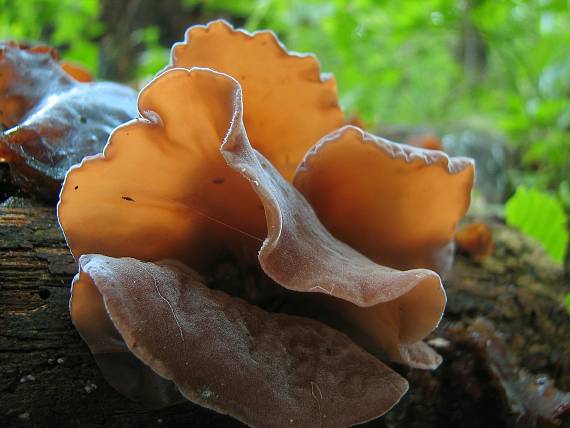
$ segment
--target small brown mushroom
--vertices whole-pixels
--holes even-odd
[[[90,71],[78,64],[67,61],[61,61],[60,64],[61,68],[69,75],[79,82],[88,83],[86,82],[91,82],[94,80],[92,75]]]
[[[406,142],[411,145],[419,148],[432,150],[436,150],[443,151],[443,146],[442,142],[440,138],[433,134],[425,134],[417,136],[412,137]]]

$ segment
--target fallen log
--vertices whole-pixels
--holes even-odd
[[[564,281],[562,270],[551,262],[537,244],[500,224],[494,224],[495,254],[479,263],[459,255],[452,273],[447,279],[448,305],[444,321],[430,339],[444,357],[443,366],[432,372],[397,368],[411,383],[410,392],[388,416],[366,426],[414,427],[477,426],[500,427],[521,426],[520,404],[508,396],[505,385],[495,374],[489,352],[474,329],[475,320],[482,317],[492,322],[520,366],[530,375],[547,374],[561,390],[570,390],[570,320],[560,300],[569,287]],[[68,311],[69,287],[76,268],[59,229],[53,208],[28,207],[24,208],[0,208],[0,426],[42,426],[120,427],[175,426],[224,427],[243,426],[234,420],[188,403],[164,409],[150,410],[121,396],[104,381],[88,349],[71,324]],[[535,418],[530,426],[548,426],[546,421]],[[565,416],[561,426],[570,427],[570,418]]]

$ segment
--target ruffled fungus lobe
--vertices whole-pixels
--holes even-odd
[[[9,129],[0,136],[0,157],[11,164],[12,173],[22,188],[33,191],[45,198],[55,198],[59,190],[59,185],[69,167],[81,161],[84,156],[100,152],[112,130],[120,124],[136,116],[136,93],[128,87],[108,82],[82,83],[71,76],[57,61],[57,56],[53,50],[45,47],[26,48],[14,43],[5,43],[0,46],[0,122]],[[73,73],[78,74],[77,69],[73,69]]]
[[[295,426],[347,426],[367,421],[390,409],[407,390],[407,382],[371,355],[356,346],[344,335],[320,323],[304,318],[268,313],[241,300],[207,288],[195,274],[182,264],[174,262],[147,263],[128,258],[118,259],[89,255],[80,258],[82,281],[90,281],[102,295],[110,318],[132,352],[165,379],[172,379],[186,398],[201,405],[232,416],[250,425],[272,427]],[[79,327],[90,323],[81,319],[75,321]]]
[[[319,63],[313,55],[288,52],[271,31],[261,31],[251,34],[241,30],[234,30],[226,21],[218,20],[203,26],[193,26],[187,30],[184,42],[175,44],[172,50],[170,67],[206,67],[230,75],[239,82],[243,90],[244,104],[244,122],[252,145],[267,158],[288,181],[292,179],[296,168],[306,152],[319,138],[343,125],[344,119],[338,103],[335,80],[332,76],[321,74]]]
[[[378,263],[400,269],[422,267],[442,272],[449,263],[444,250],[452,241],[457,223],[468,209],[474,174],[473,160],[466,158],[451,158],[442,152],[422,149],[394,143],[372,135],[352,126],[346,126],[324,138],[308,152],[297,172],[294,183],[311,205],[321,221],[333,235]]]
[[[305,149],[333,125],[318,103],[301,104],[293,110],[293,93],[278,86],[307,74],[294,72],[286,66],[315,69],[313,57],[287,56],[272,34],[262,32],[251,36],[220,22],[188,30],[189,43],[174,46],[174,62],[182,46],[213,62],[217,54],[223,66],[226,56],[217,51],[230,45],[229,58],[241,45],[251,61],[265,61],[270,68],[289,70],[283,81],[269,82],[277,73],[265,73],[237,58],[237,78],[206,68],[166,70],[143,90],[139,97],[140,118],[119,127],[112,134],[103,154],[86,159],[67,174],[58,207],[59,221],[74,256],[80,261],[81,271],[73,285],[71,312],[73,321],[90,346],[104,372],[124,394],[155,404],[170,404],[179,398],[174,385],[189,399],[256,425],[342,426],[366,421],[389,410],[407,389],[405,381],[341,335],[316,322],[283,315],[271,315],[224,294],[207,290],[192,269],[204,273],[227,251],[244,263],[259,263],[267,275],[287,289],[316,297],[314,303],[332,306],[368,337],[374,349],[381,348],[393,359],[429,369],[438,365],[441,358],[420,340],[438,324],[446,302],[438,273],[425,269],[399,271],[377,263],[387,252],[378,246],[368,254],[337,233],[290,182],[301,146]],[[411,268],[436,260],[449,245],[455,223],[466,207],[473,171],[470,161],[449,159],[441,153],[425,156],[423,151],[386,142],[371,155],[373,175],[384,169],[403,180],[395,185],[401,192],[414,183],[412,171],[418,170],[418,178],[433,186],[433,203],[457,197],[461,202],[448,204],[454,213],[408,231],[402,229],[404,239],[398,264]],[[351,135],[366,135],[350,126],[327,136],[308,155],[326,172],[322,159],[327,159],[343,178],[354,179],[345,169],[352,168],[365,175],[370,172],[358,165],[362,151]],[[386,183],[358,190],[361,180],[352,182],[358,197],[399,195],[387,189],[392,177],[385,175]],[[334,86],[326,82],[300,79],[296,87],[322,94],[334,95]],[[365,209],[358,221],[390,209],[373,199],[374,203],[348,200]],[[337,145],[347,152],[346,166],[321,147],[339,138]],[[300,191],[305,192],[303,174],[314,176],[313,160],[305,160],[297,175]],[[260,106],[280,94],[287,98],[283,112]],[[264,391],[263,397],[236,396],[236,391]],[[279,133],[289,116],[288,140]],[[337,181],[328,182],[327,192],[336,192]],[[404,249],[412,249],[413,260],[404,260]],[[425,202],[424,194],[412,191],[411,196]],[[398,228],[400,217],[385,215]],[[256,129],[249,144],[249,123]],[[243,91],[237,80],[251,83]],[[401,243],[388,239],[389,249]],[[406,206],[401,196],[396,208]],[[254,77],[264,90],[256,89]],[[427,207],[440,216],[428,201]]]

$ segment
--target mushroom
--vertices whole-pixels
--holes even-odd
[[[243,89],[244,99],[244,122],[252,145],[273,164],[282,175],[289,181],[293,178],[297,165],[307,151],[320,138],[343,125],[345,121],[338,103],[335,78],[330,74],[322,74],[317,60],[312,54],[289,53],[271,31],[259,31],[252,34],[242,30],[235,30],[225,20],[216,20],[205,26],[192,26],[187,30],[184,42],[176,43],[172,48],[170,65],[164,70],[179,67],[206,67],[229,75],[238,81]]]
[[[13,43],[0,44],[0,122],[10,128],[0,135],[0,158],[10,163],[13,176],[22,189],[31,191],[46,199],[57,198],[60,184],[70,166],[79,162],[85,156],[100,152],[112,130],[120,124],[136,116],[136,93],[126,86],[107,82],[82,83],[68,73],[79,74],[79,69],[68,66],[64,69],[57,61],[57,53],[46,47],[29,48]],[[86,76],[82,75],[80,79],[85,80]]]
[[[379,140],[372,156],[360,139],[376,138],[350,126],[323,137],[301,163],[300,148],[314,143],[334,126],[330,107],[324,110],[316,93],[335,94],[330,81],[314,80],[319,74],[303,72],[307,64],[315,65],[313,57],[289,56],[270,32],[250,34],[233,30],[226,23],[216,22],[206,27],[192,27],[187,33],[187,43],[173,47],[173,64],[141,91],[138,104],[141,117],[114,130],[102,155],[87,158],[67,173],[58,207],[59,221],[74,257],[80,262],[80,272],[72,287],[71,318],[91,349],[105,374],[126,394],[158,406],[178,401],[175,385],[185,397],[254,425],[282,426],[293,408],[290,424],[340,426],[363,422],[387,412],[407,389],[406,381],[383,365],[372,363],[372,356],[341,334],[315,321],[263,312],[244,302],[204,288],[199,274],[207,273],[228,253],[242,264],[257,264],[278,284],[296,294],[312,296],[315,304],[330,307],[370,338],[371,348],[380,347],[393,359],[429,369],[439,364],[440,357],[420,340],[438,324],[446,301],[439,275],[430,269],[448,248],[455,224],[467,207],[473,172],[472,162]],[[433,186],[426,207],[442,218],[407,231],[402,223],[402,242],[390,238],[385,241],[402,252],[399,264],[410,270],[400,271],[379,262],[387,254],[380,244],[368,253],[332,226],[316,195],[313,208],[310,187],[333,177],[327,173],[338,167],[339,178],[353,179],[355,212],[350,212],[356,232],[373,236],[355,224],[389,211],[391,201],[368,203],[362,200],[375,192],[388,198],[425,181]],[[314,94],[293,109],[298,94],[283,90],[279,82],[287,82]],[[266,391],[262,399],[234,398],[231,388],[255,389]],[[263,61],[271,71],[289,70],[280,80],[273,81],[274,73],[262,73],[257,64],[241,60],[236,50],[251,61]],[[181,68],[177,58],[186,58],[187,46],[200,57],[200,63]],[[352,169],[374,181],[386,169],[385,182],[372,187],[348,172]],[[399,227],[400,216],[387,214],[386,219],[397,223],[372,230],[372,234]],[[438,213],[432,205],[446,200],[453,214]],[[298,355],[289,342],[295,337],[306,338]],[[365,156],[376,162],[369,171],[357,165]],[[341,392],[346,381],[357,386],[358,394]],[[259,364],[260,372],[249,378],[240,375],[251,372],[249,364]],[[215,66],[218,55],[221,66],[232,67],[232,55],[240,66],[230,70]],[[336,192],[339,181],[328,181],[326,192]],[[207,359],[188,354],[211,348]],[[338,343],[344,357],[338,359],[330,343]],[[235,340],[224,339],[225,330],[235,331]],[[423,193],[414,191],[410,197],[426,201]],[[347,156],[347,163],[339,162],[338,148]],[[281,123],[291,116],[290,129]],[[228,57],[213,47],[228,49]],[[216,316],[210,314],[213,307],[221,307]],[[282,110],[275,102],[284,96]],[[409,248],[413,257],[403,260]],[[356,396],[365,406],[350,400]],[[287,138],[278,132],[287,128]]]
[[[477,261],[481,261],[492,255],[494,251],[493,232],[487,224],[478,222],[472,222],[459,230],[455,236],[455,241],[459,252],[467,254],[473,259]]]

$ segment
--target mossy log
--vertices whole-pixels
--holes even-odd
[[[73,327],[68,313],[69,286],[76,269],[57,224],[53,208],[31,207],[27,208],[0,208],[0,426],[42,427],[47,426],[116,427],[179,426],[216,427],[242,426],[234,420],[188,403],[160,410],[149,410],[121,396],[104,381],[88,349]],[[523,368],[534,374],[545,373],[563,390],[570,390],[570,320],[561,302],[561,296],[568,291],[561,269],[551,263],[536,244],[502,225],[494,225],[496,254],[481,263],[459,256],[452,273],[447,279],[448,305],[444,321],[432,337],[446,361],[434,373],[396,367],[411,383],[410,392],[387,417],[371,422],[367,426],[413,427],[476,426],[503,427],[517,426],[518,417],[500,391],[501,386],[494,382],[480,350],[465,332],[477,317],[492,320]],[[566,415],[562,426],[570,427],[570,419]]]

